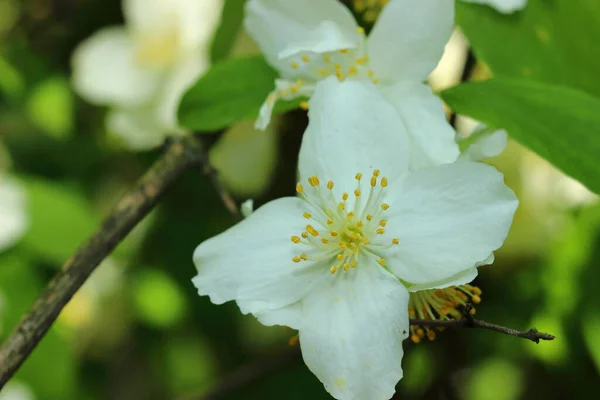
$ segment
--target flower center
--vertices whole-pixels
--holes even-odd
[[[355,174],[356,185],[351,195],[345,191],[337,200],[333,190],[336,184],[330,180],[323,186],[318,176],[308,177],[309,187],[305,190],[303,184],[297,183],[297,194],[310,205],[310,211],[303,212],[303,217],[308,220],[304,231],[298,236],[291,236],[292,243],[302,246],[304,251],[292,259],[294,262],[311,261],[331,261],[330,271],[332,275],[341,270],[347,271],[358,266],[360,254],[376,258],[380,266],[385,266],[386,262],[382,255],[383,251],[400,242],[396,237],[386,244],[383,239],[387,222],[383,215],[390,207],[383,201],[388,182],[386,177],[380,177],[380,171],[376,169],[366,185],[363,181],[363,173]],[[363,193],[363,186],[367,186],[368,192]]]
[[[468,304],[480,304],[482,291],[477,287],[466,284],[467,285],[453,286],[443,289],[424,290],[411,293],[409,303],[409,316],[412,319],[433,320],[447,320],[460,319],[464,317],[465,307]],[[436,336],[435,332],[431,327],[411,326],[411,340],[415,343],[419,343],[426,335],[429,340],[434,340]],[[475,308],[470,308],[471,315],[475,314]]]

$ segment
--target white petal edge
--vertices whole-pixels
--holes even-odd
[[[408,283],[426,285],[447,279],[474,266],[487,258],[502,245],[509,231],[518,203],[516,196],[503,182],[503,175],[494,168],[481,163],[460,162],[409,173],[403,182],[393,188],[394,192],[391,196],[397,200],[390,206],[386,234],[400,239],[399,245],[394,246],[386,256],[389,268],[394,274]]]
[[[335,183],[334,193],[339,197],[343,191],[350,192],[356,188],[355,174],[361,172],[367,180],[374,169],[378,169],[391,181],[401,176],[408,169],[408,139],[404,125],[393,107],[385,99],[373,83],[366,81],[351,81],[339,82],[336,78],[332,77],[318,83],[309,104],[309,124],[304,136],[299,156],[299,174],[303,184],[311,175],[317,175],[324,183],[332,179]]]
[[[299,335],[303,357],[308,367],[319,379],[332,396],[341,400],[384,400],[392,397],[397,383],[403,376],[401,362],[403,355],[402,342],[407,336],[409,291],[394,277],[385,271],[372,259],[370,263],[361,261],[359,268],[333,276],[303,301],[303,317]]]
[[[284,307],[303,298],[320,279],[328,274],[327,264],[317,265],[308,261],[295,263],[291,260],[301,252],[292,242],[291,237],[304,231],[305,221],[301,214],[306,210],[304,200],[289,197],[272,201],[259,208],[247,218],[223,233],[204,242],[196,248],[193,259],[199,274],[192,280],[200,295],[208,295],[213,303],[222,304],[233,299],[244,306],[242,311],[252,313]]]
[[[467,3],[472,3],[488,5],[492,7],[498,11],[506,14],[514,12],[525,8],[528,0],[460,0]]]
[[[388,87],[382,87],[382,91],[385,96],[395,108],[405,124],[411,143],[410,169],[415,170],[456,161],[460,153],[459,148],[455,140],[456,133],[452,127],[447,121],[442,102],[431,90],[427,85],[419,83],[409,83],[401,82]]]
[[[118,109],[112,110],[107,114],[106,121],[106,128],[109,134],[115,136],[127,149],[135,151],[144,151],[153,149],[162,145],[168,136],[167,130],[161,124],[157,117],[157,113],[153,106],[130,109]]]
[[[501,154],[506,148],[508,141],[508,136],[507,131],[499,130],[492,132],[483,134],[477,137],[470,145],[460,156],[459,159],[463,161],[480,161],[489,158],[495,157]],[[478,132],[480,129],[476,129]]]
[[[302,43],[314,35],[314,31],[321,25],[322,21],[332,21],[346,37],[352,37],[356,32],[357,25],[350,11],[337,0],[304,0],[300,1],[278,0],[248,0],[246,8],[245,26],[250,35],[256,41],[269,62],[277,69],[286,69],[287,63],[280,60],[280,53],[295,43]]]
[[[73,71],[72,82],[75,91],[86,100],[97,105],[118,105],[131,107],[140,105],[149,101],[154,95],[159,83],[160,77],[159,72],[155,70],[144,68],[136,62],[134,44],[133,40],[124,29],[116,27],[102,29],[81,43],[74,52],[72,58],[72,67]]]
[[[26,198],[25,190],[15,181],[4,176],[0,176],[0,252],[14,245],[21,239],[29,226],[29,218],[27,213]]]
[[[370,65],[375,71],[378,78],[387,83],[395,82],[400,80],[417,82],[425,80],[429,74],[433,71],[441,59],[444,52],[444,48],[450,38],[454,22],[454,1],[448,0],[393,0],[384,8],[373,29],[368,39]]]

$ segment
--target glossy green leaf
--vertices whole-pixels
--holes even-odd
[[[34,179],[25,179],[23,182],[27,190],[31,225],[23,241],[23,245],[47,260],[61,266],[99,225],[99,219],[89,203],[81,193],[63,186],[46,181]]]
[[[574,87],[595,95],[600,96],[600,81],[597,77],[600,66],[600,53],[597,45],[600,39],[600,1],[591,0],[529,0],[526,8],[522,11],[508,15],[502,14],[487,6],[460,2],[456,3],[456,20],[473,47],[477,57],[488,65],[496,76],[503,77],[525,78]]]
[[[481,121],[491,127],[506,129],[512,137],[585,185],[591,190],[600,193],[600,165],[598,161],[600,153],[600,136],[597,132],[600,128],[600,100],[581,91],[524,80],[504,79],[493,79],[486,81],[460,85],[442,92],[443,99],[457,112]]]
[[[274,83],[279,74],[268,65],[263,56],[253,56],[229,60],[218,63],[193,86],[185,94],[179,106],[179,121],[182,126],[194,130],[204,132],[214,132],[227,127],[239,121],[256,118],[260,108],[270,92],[274,89]],[[278,102],[275,112],[283,112],[297,108],[302,99],[296,101]]]

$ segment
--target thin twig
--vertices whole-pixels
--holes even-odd
[[[205,156],[201,142],[196,138],[191,136],[171,141],[162,156],[144,176],[137,185],[120,200],[101,226],[76,252],[64,265],[60,272],[51,280],[46,289],[37,299],[28,314],[26,314],[0,348],[0,390],[27,358],[47,332],[61,311],[100,263],[153,208],[169,186],[175,182],[183,172],[201,163]]]
[[[554,340],[556,337],[550,334],[537,331],[534,327],[526,331],[520,331],[499,325],[490,323],[484,321],[471,318],[469,319],[465,318],[465,319],[443,321],[437,320],[423,320],[411,319],[409,324],[414,325],[433,327],[456,328],[474,328],[485,329],[508,335],[527,339],[537,343],[541,340]]]

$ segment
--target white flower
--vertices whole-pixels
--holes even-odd
[[[116,134],[131,148],[140,150],[152,148],[161,145],[167,135],[184,133],[177,123],[176,114],[178,103],[185,90],[206,70],[209,64],[209,47],[211,38],[219,18],[222,0],[124,0],[122,5],[127,26],[104,28],[82,43],[73,54],[73,84],[76,91],[87,100],[98,105],[108,105],[111,109],[107,119],[107,129]]]
[[[498,11],[504,13],[511,13],[525,8],[527,4],[527,0],[462,0],[460,1],[471,3],[485,4],[490,6],[494,8]]]
[[[276,90],[271,93],[262,108],[256,126],[262,130],[269,124],[273,107],[278,99],[290,99],[311,95],[318,82],[330,76],[337,76],[339,80],[366,80],[377,83],[385,97],[392,103],[406,124],[411,141],[411,168],[416,169],[426,166],[454,162],[460,153],[454,139],[454,132],[447,122],[441,102],[423,82],[437,65],[453,29],[454,17],[454,2],[447,0],[392,0],[385,6],[368,38],[348,9],[337,0],[251,0],[247,3],[245,26],[264,52],[268,61],[280,72],[281,78],[276,81]]]
[[[7,178],[0,173],[0,251],[4,250],[12,246],[22,237],[29,225],[28,215],[26,209],[26,197],[23,188],[16,182]]]
[[[515,196],[503,183],[502,175],[490,166],[471,162],[457,162],[413,172],[409,170],[408,139],[402,121],[394,108],[371,82],[349,81],[341,83],[334,77],[318,84],[310,101],[309,122],[300,151],[298,197],[275,200],[261,207],[228,231],[201,244],[193,255],[198,274],[193,281],[200,295],[208,295],[216,305],[235,300],[243,313],[253,313],[264,325],[285,325],[299,330],[299,338],[305,363],[337,399],[388,399],[393,395],[395,385],[401,377],[402,341],[409,333],[408,305],[409,287],[430,288],[453,277],[453,284],[465,283],[474,264],[486,258],[501,245],[508,232],[517,203]]]

